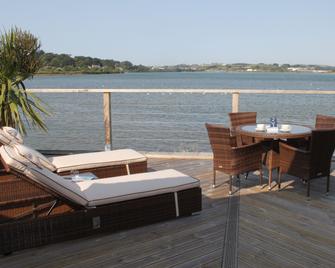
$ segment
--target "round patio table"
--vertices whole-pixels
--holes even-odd
[[[269,190],[271,190],[272,178],[272,170],[275,168],[279,168],[279,140],[296,139],[302,139],[307,138],[311,136],[311,127],[300,125],[290,125],[291,127],[290,131],[284,132],[279,130],[275,133],[264,131],[256,131],[257,124],[250,124],[248,125],[241,125],[236,128],[236,132],[241,135],[256,138],[261,140],[266,141],[267,147],[266,152],[263,158],[263,162],[267,167],[269,171]],[[280,130],[280,123],[278,128]]]

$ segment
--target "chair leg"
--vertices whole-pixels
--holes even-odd
[[[213,181],[212,188],[215,188],[216,186],[216,171],[214,167],[213,170]]]
[[[273,172],[271,166],[269,169],[269,173],[268,177],[269,175],[268,182],[268,190],[270,191],[271,190],[272,180],[272,176]]]
[[[232,183],[233,177],[231,174],[229,177],[229,195],[233,194],[232,193]]]
[[[310,200],[310,179],[308,179],[307,182],[307,199]]]
[[[280,168],[279,167],[278,174],[278,188],[280,191],[281,187],[281,179],[282,173]]]
[[[262,185],[263,183],[263,176],[262,163],[261,164],[259,170],[260,174],[259,175],[259,184]]]
[[[328,194],[330,189],[330,175],[328,175],[327,178],[327,185],[326,194]]]

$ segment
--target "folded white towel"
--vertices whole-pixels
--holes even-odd
[[[267,133],[278,133],[279,131],[278,127],[271,127],[267,128]]]

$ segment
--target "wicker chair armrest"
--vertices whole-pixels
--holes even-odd
[[[289,151],[294,152],[299,154],[308,155],[310,154],[310,151],[305,150],[294,147],[282,142],[280,142],[280,149],[284,149],[285,151]]]
[[[280,149],[279,147],[280,155],[280,161],[289,162],[290,162],[291,167],[293,165],[301,168],[304,167],[308,167],[311,157],[310,151],[308,151],[296,148],[292,146],[282,143],[280,143]]]
[[[255,143],[253,144],[245,145],[237,147],[233,147],[231,152],[232,152],[231,168],[232,168],[234,174],[239,174],[255,170],[260,169],[261,165],[262,153],[262,145],[259,143]]]
[[[311,153],[308,151],[302,150],[289,145],[285,144],[281,142],[279,145],[279,149],[280,153],[279,155],[280,161],[280,168],[282,172],[287,173],[288,173],[297,177],[303,178],[306,179],[310,177],[311,161]]]
[[[238,135],[234,133],[235,134],[231,134],[231,138],[233,139],[235,139],[239,136]]]
[[[237,147],[233,147],[232,150],[235,155],[241,155],[256,154],[260,154],[261,156],[262,150],[262,146],[260,142],[258,142],[256,143],[250,144]]]

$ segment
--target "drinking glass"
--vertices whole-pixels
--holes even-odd
[[[71,170],[71,174],[72,178],[76,178],[75,179],[79,177],[79,171],[77,170]]]

